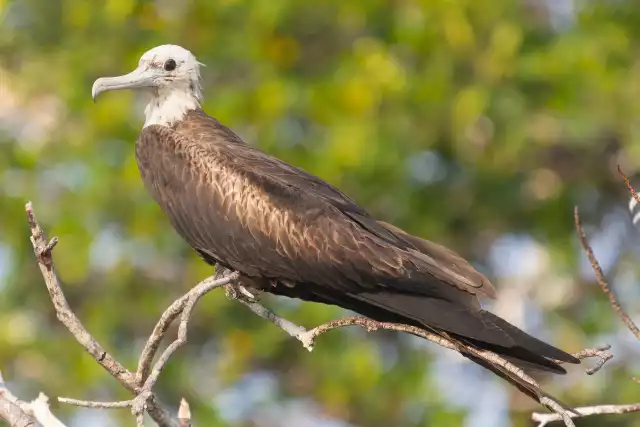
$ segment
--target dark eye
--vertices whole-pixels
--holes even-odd
[[[176,64],[175,60],[171,59],[168,59],[164,64],[164,69],[167,71],[171,71],[175,69],[176,68]]]

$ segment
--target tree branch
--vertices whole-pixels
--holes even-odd
[[[595,415],[614,414],[620,414],[640,411],[640,403],[635,404],[621,405],[600,405],[575,408],[574,411],[578,413],[572,413],[568,415],[572,418],[578,418]],[[538,423],[537,427],[544,427],[550,422],[563,420],[558,414],[552,413],[532,413],[532,420]]]
[[[587,239],[581,223],[578,207],[574,207],[574,220],[577,233],[581,244],[590,262],[595,274],[596,280],[603,292],[609,299],[610,304],[613,309],[622,320],[630,331],[640,340],[640,331],[636,325],[626,313],[619,303],[615,294],[604,277],[602,270]],[[576,418],[594,415],[611,414],[619,414],[640,411],[640,403],[625,405],[600,405],[576,408],[573,413],[567,414],[572,418]],[[609,346],[593,349],[588,349],[574,355],[579,358],[586,357],[600,357],[599,362],[592,368],[586,371],[589,375],[596,372],[609,360],[614,356],[608,352]],[[549,422],[563,420],[558,414],[552,414],[532,413],[532,420],[538,422],[538,427],[545,427]],[[629,190],[635,199],[640,203],[640,197],[633,188],[628,179],[622,172],[618,165],[618,172],[622,177]],[[634,377],[632,380],[637,381]]]
[[[104,409],[128,408],[132,407],[133,400],[122,401],[112,402],[108,402],[88,401],[69,398],[59,397],[58,402],[63,403],[81,407]]]
[[[6,421],[11,427],[35,427],[36,421],[32,414],[29,414],[24,408],[27,403],[19,400],[16,396],[13,395],[4,382],[0,371],[0,418]]]
[[[484,350],[480,350],[443,336],[412,326],[386,322],[378,322],[371,319],[357,316],[347,317],[330,321],[309,330],[280,317],[270,310],[255,301],[243,297],[244,292],[235,293],[237,301],[248,307],[252,312],[276,325],[301,342],[304,347],[311,351],[315,344],[316,339],[321,335],[333,329],[354,325],[360,326],[369,331],[382,329],[405,332],[424,338],[446,348],[462,353],[466,352],[493,365],[499,366],[526,382],[538,388],[538,383],[521,369],[494,353]],[[610,346],[606,345],[596,348],[583,350],[573,355],[580,359],[595,357],[601,358],[595,367],[587,370],[587,374],[593,374],[614,356],[608,352]],[[571,419],[570,413],[557,402],[549,397],[544,396],[540,398],[540,403],[553,411],[558,420],[563,420],[567,427],[575,427]],[[218,267],[215,277],[224,277],[229,271]]]
[[[93,338],[70,308],[62,290],[53,265],[52,251],[58,241],[55,237],[48,242],[42,229],[38,223],[31,202],[26,204],[26,212],[31,232],[31,240],[38,265],[45,281],[46,286],[54,306],[58,318],[92,357],[102,367],[126,388],[136,394],[139,388],[135,380],[135,376],[116,360]],[[155,395],[150,394],[145,406],[149,414],[160,427],[177,427],[178,423],[166,408],[160,404]]]
[[[577,233],[582,246],[587,255],[595,274],[597,282],[604,293],[609,299],[610,305],[626,325],[629,330],[635,335],[637,339],[640,339],[640,330],[623,309],[619,303],[613,291],[607,282],[597,259],[594,254],[592,249],[588,242],[582,226],[578,208],[576,205],[574,211],[574,220]]]
[[[7,387],[0,371],[0,418],[4,420],[12,427],[34,427],[37,425],[44,427],[65,427],[65,425],[61,422],[51,413],[48,403],[48,397],[42,393],[34,400],[30,402],[25,402],[17,398]]]
[[[636,202],[640,204],[640,197],[634,188],[631,184],[628,178],[622,171],[619,165],[618,164],[617,169],[618,173],[622,178],[624,181],[627,188]]]
[[[173,347],[168,347],[154,367],[155,377],[151,382],[151,387],[155,383],[162,368],[172,353],[186,342],[188,322],[190,316],[198,300],[207,293],[216,288],[224,286],[234,281],[239,277],[239,273],[235,272],[225,277],[219,277],[215,276],[207,278],[202,281],[186,294],[175,301],[165,311],[156,325],[143,350],[140,358],[136,375],[136,382],[139,386],[148,385],[151,371],[151,365],[158,350],[160,344],[172,322],[181,314],[181,318],[177,340],[172,343]]]
[[[186,294],[174,302],[163,314],[143,351],[143,355],[148,361],[143,361],[142,356],[139,365],[143,368],[141,375],[149,369],[144,366],[150,365],[165,332],[167,327],[166,319],[174,319],[181,312],[177,338],[163,352],[147,377],[137,396],[133,401],[132,408],[133,413],[138,417],[144,412],[146,402],[164,367],[174,352],[187,342],[188,324],[191,315],[196,304],[202,296],[214,289],[228,284],[238,279],[240,273],[234,272],[226,277],[220,278],[210,277],[202,281]]]
[[[576,358],[582,360],[589,358],[597,358],[599,359],[596,363],[592,368],[586,368],[585,371],[587,375],[592,375],[599,371],[606,363],[614,357],[612,353],[608,351],[612,347],[607,344],[598,347],[585,349],[579,352],[571,354]],[[565,362],[560,361],[556,361],[561,364]]]

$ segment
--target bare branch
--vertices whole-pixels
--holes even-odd
[[[107,409],[128,408],[132,406],[133,400],[122,401],[112,402],[105,402],[91,401],[81,400],[69,398],[59,397],[58,402],[63,403],[81,407],[94,408],[103,409]]]
[[[619,165],[618,164],[617,169],[617,170],[619,174],[623,179],[630,193],[631,193],[633,198],[640,204],[640,197],[632,185],[627,177],[622,171]]]
[[[304,347],[311,351],[315,344],[316,339],[321,335],[333,329],[354,325],[362,327],[368,331],[382,329],[405,332],[422,337],[446,348],[460,352],[467,351],[481,359],[502,367],[535,387],[539,387],[536,381],[519,368],[496,354],[489,351],[468,347],[461,348],[461,344],[440,335],[435,334],[419,328],[402,324],[379,322],[367,318],[356,316],[333,320],[308,330],[276,315],[274,312],[254,301],[249,301],[236,293],[236,299],[257,315],[273,323],[301,342]],[[586,349],[572,355],[581,360],[593,357],[600,358],[595,366],[586,370],[587,374],[591,375],[600,370],[605,363],[614,356],[609,352],[610,345],[605,345],[594,348]],[[554,420],[562,420],[567,427],[575,427],[571,418],[579,414],[572,414],[551,398],[544,396],[540,398],[540,403],[552,410],[553,414],[539,414],[552,416]]]
[[[0,418],[7,422],[8,425],[14,427],[34,427],[36,423],[35,417],[25,409],[23,409],[27,403],[20,400],[10,392],[12,391],[7,388],[0,371]]]
[[[572,418],[578,418],[595,415],[614,414],[620,414],[640,411],[640,403],[635,404],[621,405],[602,405],[582,407],[576,408],[574,409],[577,414],[568,414]],[[543,427],[554,421],[559,421],[563,419],[558,414],[550,413],[532,413],[532,420],[538,423],[537,427]]]
[[[148,390],[154,385],[161,371],[171,355],[181,346],[185,344],[187,339],[188,322],[195,305],[202,296],[216,288],[224,286],[238,279],[240,273],[236,272],[221,278],[214,276],[206,278],[197,285],[186,294],[175,301],[161,316],[143,350],[135,380],[143,389]],[[165,350],[156,364],[150,377],[151,364],[161,341],[172,322],[180,314],[181,318],[178,333],[178,338]]]
[[[48,397],[42,393],[34,400],[30,402],[26,402],[19,399],[7,388],[0,371],[0,418],[6,421],[9,426],[14,427],[34,427],[37,425],[44,427],[66,427],[61,421],[51,413],[48,403]]]
[[[563,421],[566,427],[576,427],[572,420],[572,415],[576,414],[571,414],[563,408],[555,401],[545,396],[543,396],[540,400],[543,405],[554,411],[554,414],[549,414],[556,416],[558,419]]]
[[[31,240],[36,258],[55,309],[58,318],[69,331],[73,334],[76,339],[96,361],[122,384],[133,384],[133,377],[131,373],[111,356],[87,331],[71,309],[63,293],[53,266],[52,251],[58,238],[54,238],[47,243],[45,235],[38,223],[30,201],[26,206],[26,210],[31,232]]]
[[[609,299],[610,305],[634,335],[640,339],[640,330],[622,308],[615,295],[605,278],[598,261],[594,254],[592,249],[588,242],[581,223],[577,205],[574,209],[574,220],[577,233],[582,246],[593,268],[597,282],[602,290]],[[533,413],[532,420],[538,422],[538,427],[544,427],[550,422],[563,420],[567,424],[566,416],[574,418],[603,414],[617,414],[640,411],[640,403],[627,405],[601,405],[577,408],[564,416],[558,413],[551,414]],[[599,357],[597,364],[585,372],[590,375],[598,371],[614,356],[608,351],[611,347],[607,345],[597,348],[584,350],[573,355],[580,359],[591,357]],[[618,172],[623,178],[629,190],[639,204],[640,198],[631,185],[627,178],[618,166]],[[638,382],[635,378],[631,379]]]
[[[592,249],[587,240],[586,236],[582,227],[578,207],[575,205],[574,212],[574,218],[577,234],[591,264],[595,274],[597,282],[602,290],[609,299],[610,304],[613,309],[619,316],[626,325],[629,330],[640,340],[640,330],[622,308],[617,299],[613,291],[607,282],[597,259],[594,254]]]
[[[481,350],[471,346],[467,346],[459,342],[437,334],[412,326],[386,322],[378,322],[371,319],[357,316],[349,317],[333,320],[309,330],[294,324],[287,320],[280,317],[265,307],[255,302],[248,302],[239,297],[240,302],[247,306],[256,314],[282,328],[293,337],[299,340],[305,348],[312,350],[317,337],[333,329],[354,325],[360,326],[369,331],[382,329],[405,332],[424,338],[446,348],[457,351],[463,354],[470,354],[494,366],[498,366],[538,389],[538,383],[520,368],[494,353],[486,350]],[[564,420],[566,427],[575,427],[568,413],[560,404],[549,397],[541,396],[540,403],[555,412],[558,418]],[[586,354],[596,353],[594,349],[577,353],[583,357],[591,357]]]
[[[302,343],[304,347],[310,350],[314,347],[317,337],[333,329],[355,325],[363,327],[368,331],[383,329],[409,333],[426,339],[446,348],[460,352],[468,352],[479,358],[500,366],[538,388],[538,383],[521,369],[494,353],[469,346],[464,346],[458,342],[420,328],[408,325],[386,322],[379,322],[365,317],[353,316],[333,320],[309,330],[296,325],[289,321],[278,316],[270,310],[256,302],[247,302],[240,299],[239,301],[248,306],[253,312],[278,326],[285,325],[285,331]]]
[[[147,406],[147,402],[151,395],[151,391],[144,391],[137,395],[133,402],[132,401],[131,411],[134,416],[136,420],[137,427],[144,427],[144,412],[148,410]]]
[[[129,390],[138,395],[139,388],[135,381],[135,376],[116,360],[93,338],[70,308],[62,290],[53,265],[52,250],[57,242],[57,238],[53,238],[49,243],[46,239],[45,234],[37,221],[31,202],[28,202],[25,208],[31,232],[31,240],[39,267],[43,276],[48,291],[56,311],[57,317],[75,338],[96,361],[101,366]],[[171,415],[169,411],[160,404],[155,395],[150,394],[146,402],[145,407],[150,415],[160,427],[177,427],[178,423]]]
[[[612,353],[608,351],[612,347],[607,344],[594,348],[590,348],[571,354],[578,359],[583,360],[589,358],[595,357],[599,358],[599,359],[595,366],[591,368],[587,368],[585,371],[588,375],[592,375],[599,371],[606,363],[614,357]],[[563,362],[558,361],[559,364]]]
[[[138,425],[142,425],[142,415],[146,409],[146,403],[150,396],[153,388],[166,364],[175,351],[187,343],[188,322],[198,300],[212,290],[226,285],[238,279],[240,273],[234,272],[223,278],[210,277],[202,281],[186,294],[174,302],[163,314],[143,351],[143,357],[147,359],[139,362],[139,377],[144,378],[149,369],[150,364],[169,325],[168,319],[175,319],[181,312],[178,336],[165,350],[161,355],[142,386],[137,397],[133,400],[132,411],[138,421]]]
[[[187,342],[188,324],[191,315],[195,306],[199,299],[212,290],[221,287],[238,279],[239,273],[235,272],[224,278],[217,279],[213,277],[206,278],[184,296],[179,299],[164,313],[162,317],[172,317],[166,313],[172,310],[172,307],[183,305],[177,339],[167,347],[158,360],[153,368],[142,389],[149,390],[154,386],[160,373],[173,353]]]
[[[181,313],[187,301],[184,297],[177,300],[164,312],[156,325],[143,350],[139,361],[135,379],[137,386],[141,387],[144,383],[149,375],[152,365],[153,360],[159,348],[160,344],[171,324]]]
[[[274,324],[281,329],[286,332],[292,337],[297,339],[301,336],[308,332],[306,328],[299,326],[288,320],[277,315],[256,301],[252,293],[240,285],[231,284],[224,287],[228,298],[238,301],[247,307],[258,316]],[[214,277],[219,278],[228,277],[232,272],[224,267],[218,266]],[[302,341],[304,347],[311,351],[313,350],[313,343],[307,343]]]
[[[353,316],[330,321],[314,328],[297,337],[305,347],[309,346],[313,347],[317,337],[333,329],[354,325],[364,327],[368,332],[382,329],[409,333],[426,339],[448,349],[454,350],[463,354],[467,353],[492,364],[500,367],[535,387],[539,389],[539,384],[523,370],[495,353],[462,344],[458,341],[451,339],[446,336],[433,333],[423,329],[409,325],[386,322],[378,322],[365,317]]]
[[[306,348],[310,351],[314,348],[312,342],[307,343],[300,338],[308,332],[306,329],[293,323],[286,319],[278,316],[268,309],[255,301],[251,301],[241,298],[240,297],[237,301],[243,304],[260,317],[273,323],[281,329],[288,333],[292,337],[300,340]]]

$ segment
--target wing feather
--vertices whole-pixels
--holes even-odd
[[[215,134],[216,127],[208,126],[210,133],[200,130],[196,132],[201,138],[188,138],[185,134],[164,126],[152,125],[143,130],[136,146],[136,153],[143,180],[178,232],[198,251],[250,276],[262,276],[297,282],[311,282],[352,292],[390,287],[418,294],[428,295],[475,306],[471,297],[479,293],[492,297],[493,289],[488,281],[457,255],[433,249],[436,245],[409,235],[394,227],[371,219],[365,211],[341,192],[313,175],[278,160],[248,146]]]

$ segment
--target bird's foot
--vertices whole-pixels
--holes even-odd
[[[225,286],[225,293],[228,298],[234,300],[242,300],[246,302],[256,302],[256,296],[245,288],[243,285],[237,284],[232,283]]]

